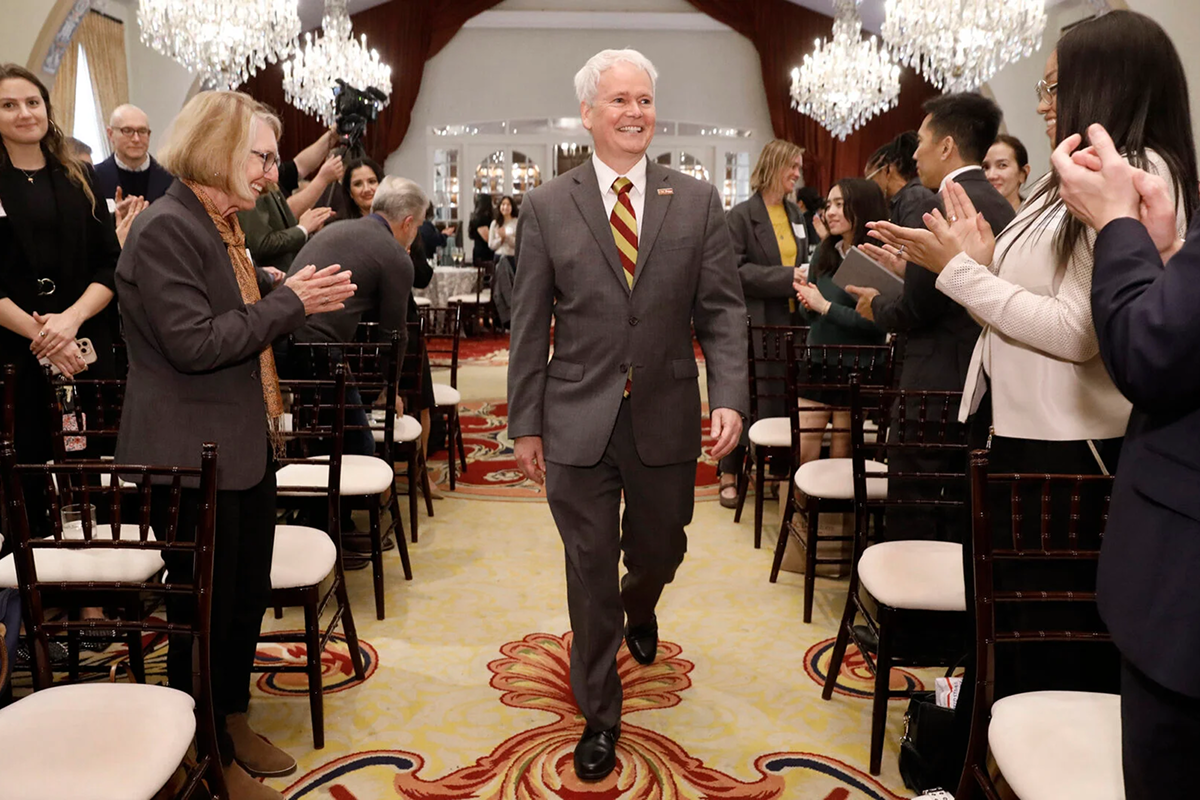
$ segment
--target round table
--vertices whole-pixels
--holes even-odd
[[[428,298],[436,307],[445,307],[450,297],[461,294],[474,293],[477,270],[474,266],[463,267],[439,266],[434,268],[434,274],[429,286],[423,289],[414,289],[415,296]]]

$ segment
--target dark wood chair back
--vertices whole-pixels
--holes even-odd
[[[475,264],[476,272],[474,289],[475,299],[475,303],[481,303],[481,296],[484,291],[491,288],[495,272],[496,262],[492,261],[482,261]]]
[[[102,460],[59,464],[18,465],[12,444],[0,443],[0,481],[8,524],[6,532],[15,538],[14,558],[22,600],[22,613],[31,648],[35,690],[52,685],[49,637],[87,629],[91,622],[49,619],[42,595],[68,589],[79,596],[110,597],[117,593],[166,601],[167,596],[186,597],[191,603],[190,623],[178,620],[166,622],[153,618],[108,620],[104,626],[133,634],[190,635],[193,640],[193,690],[197,719],[197,765],[188,774],[193,787],[210,767],[222,789],[211,693],[210,653],[210,627],[217,482],[217,445],[204,444],[199,468],[127,465]],[[35,552],[58,550],[159,551],[163,556],[176,555],[191,559],[191,574],[170,573],[165,582],[128,583],[91,581],[67,584],[42,582],[37,574]],[[52,535],[38,539],[32,538],[24,487],[29,483],[41,484],[51,509]],[[200,509],[194,538],[180,536],[180,499],[185,483],[199,485]],[[156,528],[151,538],[151,486],[167,488],[170,499],[165,528]],[[82,535],[65,535],[59,511],[69,504],[82,504]],[[121,480],[134,483],[137,502],[132,516],[124,501],[130,490],[121,488]],[[89,505],[108,509],[109,522],[103,525],[91,516]],[[123,519],[138,530],[136,537],[122,536]],[[102,476],[107,476],[106,486],[100,487]]]
[[[894,345],[810,345],[790,335],[791,356],[788,361],[787,397],[794,464],[799,466],[802,435],[820,432],[849,433],[849,429],[833,425],[819,429],[803,426],[800,399],[817,400],[823,404],[825,411],[851,412],[851,381],[856,376],[860,388],[892,388],[894,381]]]
[[[750,421],[755,422],[763,416],[760,409],[771,405],[784,406],[788,399],[787,381],[788,377],[788,364],[792,351],[788,337],[790,333],[792,342],[805,342],[809,330],[807,326],[785,326],[753,325],[748,316],[748,350],[750,401]]]
[[[0,420],[0,441],[12,442],[15,436],[16,396],[16,390],[15,367],[10,364],[5,364],[0,375]]]
[[[997,648],[1028,643],[1089,643],[1111,648],[1113,642],[1097,613],[1063,615],[1060,629],[1028,628],[1028,620],[1041,618],[1048,606],[1095,606],[1095,586],[1079,587],[1078,574],[1062,568],[1068,564],[1080,565],[1094,578],[1112,495],[1113,477],[1100,475],[988,474],[988,451],[976,450],[969,455],[972,516],[972,565],[976,638],[976,676],[967,760],[957,796],[972,796],[975,784],[988,796],[996,796],[986,765],[988,726],[996,696]],[[998,582],[996,572],[1011,564],[1020,564],[1022,579],[1016,586]]]
[[[450,370],[449,385],[457,389],[457,374],[462,327],[462,307],[456,304],[450,307],[420,307],[419,312],[425,324],[424,340],[431,368]]]
[[[98,455],[103,452],[112,452],[117,438],[127,383],[122,379],[67,379],[59,376],[50,380],[48,398],[49,422],[55,459],[60,461]]]
[[[279,465],[320,463],[329,465],[327,484],[317,485],[279,487],[278,492],[280,498],[295,496],[327,495],[328,531],[340,552],[340,487],[345,436],[346,384],[346,368],[342,362],[334,363],[334,374],[332,380],[323,378],[280,380],[281,390],[290,397],[292,422],[285,434],[288,451],[287,455],[279,460]]]
[[[852,471],[856,520],[855,566],[867,544],[868,520],[871,515],[886,524],[888,510],[900,509],[958,519],[961,526],[966,524],[968,492],[967,482],[968,446],[965,427],[957,422],[957,406],[962,392],[905,390],[863,386],[855,375],[850,382]],[[888,482],[886,495],[871,497],[867,482],[879,479],[880,473],[867,472],[867,461],[885,462],[901,453],[912,456],[938,456],[936,463],[957,464],[954,468],[900,471],[890,468],[885,476]],[[874,419],[878,426],[873,436],[867,436],[866,422]],[[904,420],[919,419],[920,425],[904,425]],[[876,531],[879,537],[886,538],[885,531]],[[903,463],[914,463],[909,457]]]

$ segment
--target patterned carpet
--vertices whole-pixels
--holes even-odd
[[[503,480],[503,405],[478,399],[496,396],[497,379],[484,386],[464,386],[473,458],[464,490],[435,503],[435,516],[421,521],[420,542],[410,546],[415,580],[404,582],[398,555],[385,553],[388,619],[374,620],[370,571],[349,572],[347,579],[367,669],[366,681],[354,680],[344,639],[337,635],[324,655],[326,747],[313,750],[304,674],[254,677],[251,725],[298,758],[298,773],[268,782],[291,800],[550,800],[897,800],[908,797],[895,766],[905,701],[892,702],[882,776],[866,775],[872,683],[859,654],[852,649],[830,702],[819,698],[845,590],[845,581],[818,580],[813,623],[802,623],[802,576],[784,572],[778,584],[769,584],[770,545],[754,550],[751,514],[735,526],[731,511],[714,502],[697,502],[685,562],[658,606],[662,640],[655,664],[638,666],[623,648],[618,659],[626,696],[618,768],[605,782],[583,785],[574,778],[570,756],[583,726],[568,683],[569,630],[561,543],[545,502],[497,502],[482,490],[491,485],[503,494],[521,488]],[[304,647],[261,645],[259,662],[303,662]],[[280,621],[267,614],[266,628],[292,631],[304,626],[299,612],[288,610]],[[932,674],[895,671],[893,685],[932,685]],[[147,662],[151,676],[161,676],[165,649],[159,641]],[[91,655],[96,663],[112,663],[119,653]]]

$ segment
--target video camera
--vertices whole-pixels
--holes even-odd
[[[343,158],[347,159],[365,156],[361,141],[368,123],[376,120],[379,112],[387,100],[386,94],[373,87],[369,87],[364,91],[348,84],[339,78],[334,89],[335,103],[335,122],[340,141],[339,146],[344,148]]]

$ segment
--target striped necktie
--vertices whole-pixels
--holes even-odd
[[[629,285],[632,289],[638,254],[637,221],[629,193],[634,184],[626,177],[618,177],[611,187],[617,194],[617,201],[610,216],[610,223],[615,241]]]
[[[629,287],[633,286],[638,249],[637,221],[629,193],[633,185],[627,177],[618,177],[611,187],[617,194],[617,201],[610,215],[610,225]],[[624,390],[624,396],[629,398],[632,386],[633,366],[630,365]]]

